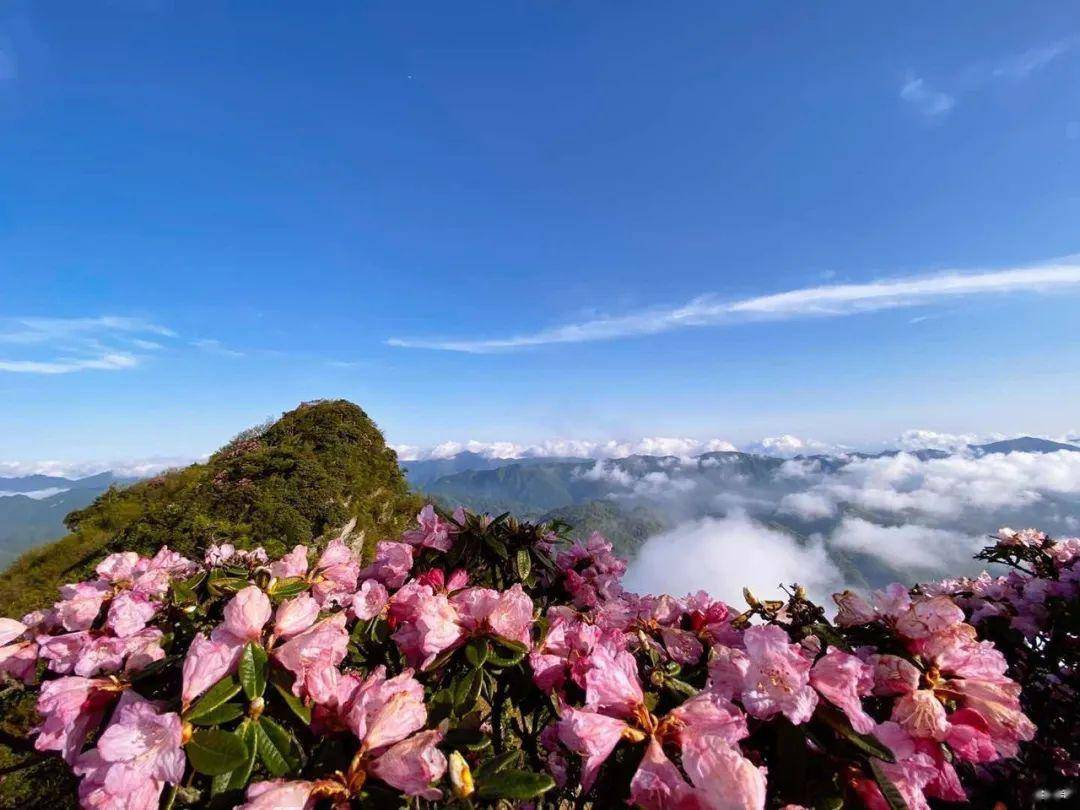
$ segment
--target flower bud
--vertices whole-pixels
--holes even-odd
[[[186,721],[182,724],[181,735],[181,744],[187,744],[190,740],[194,732],[194,729],[191,723]]]
[[[449,755],[449,771],[454,797],[461,799],[469,797],[475,790],[470,767],[462,755],[456,750]]]
[[[265,700],[261,697],[256,697],[249,703],[248,716],[254,720],[257,720],[263,712],[265,707]]]

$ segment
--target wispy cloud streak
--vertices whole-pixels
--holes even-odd
[[[475,340],[452,340],[392,338],[386,342],[389,346],[471,353],[491,353],[553,344],[590,342],[657,334],[689,328],[713,326],[744,321],[779,320],[813,317],[834,317],[934,303],[942,300],[995,293],[1042,292],[1080,287],[1080,265],[1071,260],[1052,264],[972,273],[955,271],[934,275],[852,284],[825,285],[731,301],[720,300],[716,295],[701,296],[680,307],[651,309],[619,316],[605,317],[502,338]]]
[[[117,371],[136,367],[147,352],[166,348],[158,341],[177,337],[173,330],[144,319],[114,316],[65,318],[21,317],[0,318],[0,372],[27,374],[57,375],[92,370]]]

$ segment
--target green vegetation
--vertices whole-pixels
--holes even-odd
[[[80,579],[104,555],[122,549],[152,554],[163,544],[188,556],[200,557],[208,544],[228,542],[242,548],[261,544],[272,557],[356,519],[356,530],[369,548],[378,539],[398,534],[423,504],[409,491],[393,450],[387,447],[377,426],[359,407],[345,400],[305,403],[276,422],[244,432],[202,464],[195,464],[124,488],[112,487],[89,506],[71,513],[65,521],[71,533],[59,541],[23,554],[0,577],[0,615],[16,617],[54,601],[58,585]]]
[[[356,535],[363,538],[365,553],[380,539],[398,535],[421,508],[423,502],[409,491],[395,455],[372,420],[357,405],[341,400],[305,403],[276,422],[245,431],[202,464],[196,464],[130,486],[110,488],[91,505],[68,515],[65,522],[71,533],[59,541],[23,554],[0,577],[0,616],[17,616],[55,601],[60,584],[86,579],[90,569],[109,552],[133,550],[151,556],[162,544],[197,559],[211,543],[228,542],[242,548],[262,544],[273,557],[356,519]],[[19,767],[37,759],[25,737],[34,720],[33,702],[28,695],[0,718],[0,807],[75,807],[74,778],[59,759],[47,756],[30,768]],[[20,768],[18,772],[2,775],[10,768]]]
[[[646,540],[667,528],[660,517],[650,509],[642,506],[627,508],[609,500],[597,500],[553,510],[540,517],[540,522],[547,523],[557,520],[571,527],[567,537],[584,540],[594,532],[599,532],[611,542],[614,552],[623,558],[633,559]]]

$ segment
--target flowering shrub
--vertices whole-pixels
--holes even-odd
[[[313,556],[303,545],[272,562],[263,551],[214,546],[197,562],[162,548],[151,558],[115,553],[98,564],[96,580],[65,586],[52,609],[0,623],[0,671],[38,697],[34,747],[63,757],[78,777],[80,804],[94,808],[221,807],[284,808],[426,805],[637,806],[645,808],[928,807],[931,800],[964,801],[965,778],[1012,760],[1035,732],[1001,652],[974,629],[986,618],[964,583],[912,592],[897,584],[867,597],[839,593],[836,624],[796,586],[784,601],[760,601],[747,592],[748,610],[739,612],[701,592],[682,598],[627,593],[619,583],[625,567],[601,536],[570,545],[544,527],[458,512],[449,520],[426,506],[414,528],[397,540],[380,542],[366,566],[341,537]],[[1035,621],[1034,596],[1015,613]]]
[[[1007,657],[1011,674],[1021,689],[1020,698],[1025,714],[1038,725],[1038,734],[1030,744],[1021,746],[1018,757],[989,763],[977,774],[988,797],[1004,801],[1010,806],[1024,806],[1034,799],[1075,799],[1080,785],[1080,728],[1075,720],[1075,707],[1080,691],[1080,539],[1051,540],[1046,534],[1030,529],[1019,531],[1001,529],[994,545],[983,550],[979,559],[1009,567],[1007,575],[995,577],[985,573],[976,578],[946,580],[924,588],[927,592],[948,595],[965,613],[966,618]]]

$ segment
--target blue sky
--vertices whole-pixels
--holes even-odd
[[[395,442],[423,445],[450,439],[537,441],[549,437],[717,436],[739,442],[784,432],[849,443],[885,439],[913,426],[945,431],[1063,434],[1080,426],[1075,406],[1080,390],[1080,277],[1071,256],[1080,252],[1080,31],[1074,3],[883,4],[697,3],[524,3],[15,2],[0,10],[0,460],[113,458],[200,454],[244,427],[310,398],[345,396],[363,405]]]

